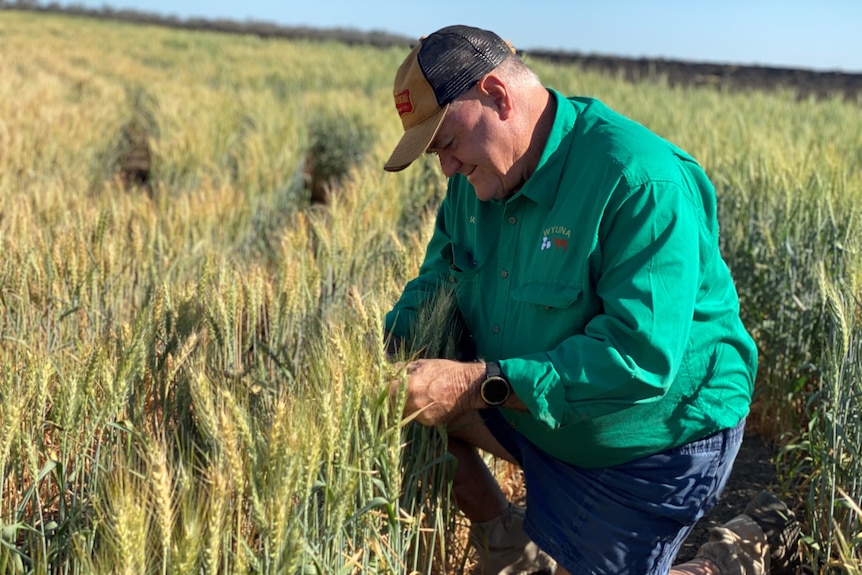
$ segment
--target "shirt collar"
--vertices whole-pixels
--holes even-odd
[[[558,92],[549,88],[549,92],[556,101],[556,109],[554,121],[543,151],[535,171],[511,200],[523,195],[550,210],[553,206],[557,192],[558,183],[569,152],[569,143],[566,137],[572,132],[578,115],[575,106]]]

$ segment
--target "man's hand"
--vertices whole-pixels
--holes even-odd
[[[467,363],[441,359],[420,359],[407,364],[406,401],[404,408],[404,416],[416,415],[416,421],[427,426],[443,424],[468,411],[482,408],[484,404],[479,393],[479,388],[485,376],[485,368],[484,363],[471,362]],[[395,380],[390,385],[390,395],[396,397],[402,384],[402,380]]]

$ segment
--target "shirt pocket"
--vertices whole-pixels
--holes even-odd
[[[449,271],[448,281],[456,296],[460,310],[468,320],[477,318],[478,308],[478,297],[479,273],[482,267],[481,263],[476,259],[472,251],[462,246],[450,242],[441,251],[442,258],[448,263]]]
[[[442,258],[449,264],[450,281],[455,282],[475,279],[481,267],[471,251],[466,248],[450,242],[441,251]]]
[[[540,333],[542,342],[536,341],[542,352],[554,348],[565,339],[573,335],[582,333],[586,323],[584,300],[584,291],[581,287],[551,283],[532,283],[514,288],[511,294],[512,299],[517,305],[517,322],[519,327],[527,329],[532,333]]]

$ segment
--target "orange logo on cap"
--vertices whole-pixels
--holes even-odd
[[[405,114],[413,112],[414,108],[412,102],[409,89],[406,89],[398,93],[394,94],[395,104],[400,117]]]

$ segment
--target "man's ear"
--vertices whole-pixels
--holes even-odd
[[[501,119],[508,119],[513,110],[513,104],[512,95],[506,83],[497,75],[491,73],[485,75],[479,82],[477,86],[480,95],[492,102]]]

